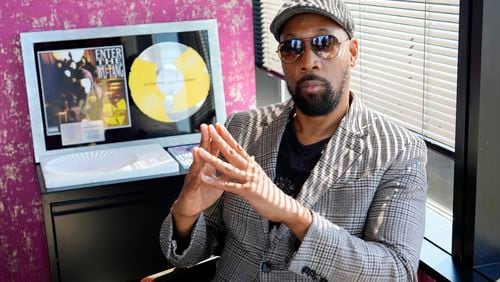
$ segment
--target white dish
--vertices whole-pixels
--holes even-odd
[[[79,188],[104,184],[116,183],[129,181],[171,175],[179,172],[179,164],[164,148],[157,144],[149,144],[145,145],[131,146],[109,149],[74,153],[58,156],[43,157],[40,161],[46,189],[64,189]]]
[[[106,150],[83,152],[70,154],[58,157],[47,162],[45,166],[46,170],[53,173],[64,174],[100,173],[115,170],[126,166],[136,161],[138,157],[133,154],[122,150],[111,149],[113,150]]]

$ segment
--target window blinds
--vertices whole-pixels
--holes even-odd
[[[458,42],[459,0],[344,0],[350,8],[356,25],[355,35],[360,41],[360,54],[357,66],[352,70],[351,88],[368,106],[421,135],[428,140],[452,151],[454,150]],[[282,0],[253,0],[256,18],[256,50],[261,53],[256,55],[257,66],[282,74],[281,64],[276,53],[277,43],[269,31],[269,24],[281,5]]]
[[[255,61],[257,66],[266,70],[280,74],[283,74],[280,60],[276,51],[279,44],[271,33],[269,29],[272,20],[279,10],[283,2],[282,0],[253,0],[254,31],[254,39]]]
[[[458,39],[459,0],[415,0],[411,1],[391,0],[346,0],[351,10],[356,26],[356,36],[360,41],[360,59],[352,74],[351,89],[358,94],[366,104],[412,130],[421,134],[426,138],[452,150],[454,149]]]

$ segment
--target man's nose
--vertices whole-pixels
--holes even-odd
[[[301,71],[306,72],[319,69],[320,67],[321,62],[321,58],[313,52],[313,50],[309,47],[311,46],[306,46],[306,47],[303,54],[299,60],[300,67]]]

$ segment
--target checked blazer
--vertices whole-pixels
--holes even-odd
[[[160,232],[160,242],[165,255],[171,263],[177,266],[190,266],[219,251],[221,256],[218,262],[215,281],[415,281],[424,229],[424,220],[427,184],[425,168],[426,162],[426,147],[423,141],[407,130],[389,121],[382,116],[368,109],[353,95],[351,107],[324,149],[322,155],[295,199],[312,211],[313,221],[301,243],[283,223],[275,232],[270,232],[268,220],[259,215],[245,200],[233,194],[226,193],[211,207],[203,212],[192,231],[188,247],[180,254],[176,253],[177,243],[173,238],[173,224],[171,215],[167,216]],[[293,101],[282,103],[235,114],[226,123],[227,128],[243,148],[254,157],[271,179],[274,179],[280,141],[293,108]]]

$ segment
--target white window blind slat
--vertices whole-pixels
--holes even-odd
[[[408,27],[415,27],[419,29],[424,28],[427,30],[454,31],[458,24],[458,17],[455,17],[457,22],[448,22],[436,20],[432,20],[429,18],[424,19],[407,16],[408,17],[398,16],[388,17],[381,14],[377,14],[361,12],[359,16],[365,21],[366,21],[366,25],[376,27],[380,24],[383,24],[387,26],[387,24],[393,24],[402,25]],[[442,15],[438,15],[432,14],[435,18],[443,17]]]
[[[377,101],[385,103],[391,103],[393,107],[403,107],[410,111],[418,110],[422,112],[423,108],[427,109],[427,116],[440,119],[438,120],[448,122],[447,128],[450,132],[454,132],[455,120],[455,100],[434,95],[424,103],[432,103],[437,106],[431,107],[422,107],[423,100],[421,94],[411,89],[407,92],[404,91],[410,88],[406,88],[400,87],[401,91],[394,91],[395,85],[392,81],[381,82],[372,82],[374,81],[363,79],[362,86],[358,85],[357,90],[363,89],[363,97],[369,97],[369,100],[373,102]],[[354,79],[353,82],[357,82]]]
[[[388,53],[389,48],[391,52],[407,54],[412,54],[415,56],[423,56],[423,52],[430,54],[435,54],[450,57],[453,61],[449,62],[456,62],[457,58],[456,41],[444,39],[437,39],[435,38],[427,39],[425,44],[424,41],[424,37],[419,38],[419,37],[412,35],[393,34],[387,33],[390,37],[379,34],[361,33],[357,35],[362,40],[361,45],[362,48],[367,48],[371,47],[375,49],[381,48]]]
[[[437,66],[434,68],[444,71],[454,71],[457,67],[457,59],[452,57],[434,53],[426,53],[423,51],[416,50],[416,48],[403,48],[398,46],[382,44],[375,42],[365,42],[361,48],[360,57],[368,57],[365,59],[381,60],[385,62],[400,62],[422,68],[423,66],[430,67]],[[419,72],[423,72],[421,68]]]
[[[415,24],[413,25],[406,23],[389,22],[379,21],[375,19],[366,18],[368,19],[363,19],[364,25],[361,26],[357,25],[357,30],[368,33],[385,35],[385,32],[390,31],[400,32],[417,36],[425,36],[429,38],[433,38],[433,36],[437,38],[441,38],[448,39],[458,38],[458,35],[450,29],[454,28],[458,28],[458,24],[451,24],[445,25],[441,23],[435,23],[431,22],[426,26],[423,20],[421,25],[417,25],[416,22],[419,20],[408,21]]]
[[[384,105],[384,107],[389,107],[401,114],[404,114],[410,116],[415,120],[412,124],[420,124],[422,121],[422,112],[418,110],[423,105],[416,103],[412,103],[408,101],[403,99],[395,98],[389,93],[381,92],[377,90],[373,90],[373,92],[367,99],[367,103],[370,103],[370,106],[374,104],[377,105]],[[448,131],[454,127],[455,121],[455,116],[450,116],[443,112],[435,111],[425,112],[429,118],[425,122],[433,125]],[[449,111],[447,108],[445,111]]]
[[[368,17],[378,18],[382,17],[381,21],[389,21],[393,20],[399,22],[402,20],[397,18],[409,19],[417,19],[431,21],[447,23],[453,23],[458,24],[459,20],[458,14],[450,13],[443,11],[439,11],[404,9],[390,7],[372,6],[368,5],[364,5],[357,10],[352,10],[359,14],[355,15],[358,16],[363,15],[363,18]],[[392,16],[386,17],[388,11]]]
[[[363,38],[362,34],[370,34],[388,37],[389,38],[404,39],[409,37],[414,38],[413,41],[423,43],[427,41],[423,40],[424,36],[431,34],[431,37],[427,36],[426,37],[427,40],[436,38],[437,39],[447,39],[457,41],[458,39],[458,34],[454,32],[433,29],[429,29],[427,34],[423,33],[412,33],[401,31],[397,31],[390,29],[390,25],[385,25],[383,28],[373,22],[370,22],[374,26],[366,25],[360,26],[357,30],[356,37],[360,39]]]
[[[363,74],[358,76],[358,79],[362,78],[361,85],[364,87],[362,91],[366,91],[371,87],[377,87],[378,84],[390,88],[386,90],[396,95],[412,95],[422,100],[426,95],[427,98],[432,97],[436,99],[440,102],[454,110],[455,108],[456,98],[455,91],[444,89],[434,85],[428,85],[426,89],[420,89],[417,87],[423,85],[415,80],[389,75],[391,74],[383,75],[377,75],[376,71],[369,71],[365,70]],[[429,93],[433,93],[431,97]]]
[[[398,81],[400,83],[399,87],[404,88],[401,85],[411,88],[416,93],[420,93],[423,97],[424,91],[428,92],[432,89],[436,88],[446,90],[439,93],[452,93],[454,96],[455,90],[453,84],[442,80],[426,77],[424,80],[422,74],[414,73],[410,76],[406,76],[393,72],[386,71],[379,69],[381,68],[366,66],[366,63],[364,66],[360,66],[360,68],[363,68],[363,80],[368,80],[372,79],[375,80],[384,81],[389,84],[394,84]]]
[[[425,83],[431,86],[439,87],[453,92],[455,88],[455,78],[447,73],[433,70],[428,68],[427,69],[425,74],[418,74],[418,72],[412,71],[410,67],[402,66],[396,62],[391,62],[391,65],[384,64],[383,62],[379,62],[375,60],[371,62],[366,62],[362,67],[370,70],[377,71],[381,73],[385,73],[393,78],[398,78],[402,79],[415,81],[417,83],[421,84]],[[365,58],[370,59],[370,56],[366,56]]]
[[[359,16],[363,19],[379,20],[385,22],[405,23],[406,22],[410,25],[418,25],[431,22],[442,26],[446,28],[447,26],[451,27],[459,22],[459,18],[457,14],[427,11],[423,11],[404,9],[398,9],[365,5],[355,12],[359,13],[355,16]],[[387,16],[388,11],[391,15]],[[449,30],[453,30],[452,28],[448,28]]]
[[[410,57],[403,54],[397,56],[393,54],[393,58],[388,59],[388,58],[384,56],[380,56],[380,53],[370,52],[368,55],[366,51],[362,59],[375,63],[379,64],[383,67],[387,66],[387,64],[391,64],[395,68],[409,72],[418,73],[425,66],[427,70],[427,74],[431,76],[437,75],[436,76],[451,83],[455,83],[456,77],[450,74],[457,71],[457,66],[448,65],[437,62],[431,61],[427,61],[422,58],[417,58],[413,56]],[[368,62],[365,62],[363,66],[367,66]]]
[[[449,2],[442,2],[430,0],[417,1],[385,0],[344,0],[345,3],[349,4],[351,11],[359,10],[367,6],[373,6],[382,7],[390,9],[395,9],[397,8],[407,10],[412,10],[434,12],[439,12],[455,14],[459,14],[459,7],[456,0],[452,0]]]
[[[417,64],[423,68],[425,63],[426,67],[436,66],[438,68],[448,69],[450,73],[454,73],[454,71],[457,67],[457,58],[438,54],[424,54],[424,51],[414,50],[417,48],[397,48],[397,46],[389,45],[381,45],[376,42],[370,42],[366,41],[361,45],[360,57],[362,58],[369,55],[381,57],[390,60],[406,62],[409,64]]]

